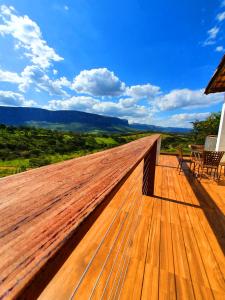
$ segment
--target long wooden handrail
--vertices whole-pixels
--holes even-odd
[[[64,162],[43,167],[0,179],[0,298],[11,298],[17,296],[24,290],[43,267],[67,242],[70,237],[79,229],[78,227],[93,211],[132,171],[144,159],[143,194],[152,194],[154,189],[154,171],[156,159],[157,144],[160,139],[160,135],[153,135],[118,147]]]

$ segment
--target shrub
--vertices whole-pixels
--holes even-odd
[[[38,167],[50,164],[51,162],[52,161],[48,158],[44,157],[39,157],[37,158],[33,158],[29,159],[29,163],[31,167]]]

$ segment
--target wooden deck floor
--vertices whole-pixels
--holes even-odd
[[[164,299],[225,299],[225,261],[224,257],[225,249],[225,180],[218,185],[212,181],[203,179],[201,183],[195,180],[188,170],[179,175],[176,169],[177,162],[174,156],[161,156],[156,172],[155,197],[144,196],[140,199],[126,200],[126,190],[122,191],[124,198],[122,202],[116,197],[111,201],[42,293],[39,299]],[[134,190],[129,191],[135,194]]]

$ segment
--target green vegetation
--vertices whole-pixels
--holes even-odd
[[[189,154],[190,150],[187,146],[194,143],[193,137],[189,134],[163,134],[162,137],[161,148],[161,152],[172,153],[176,153],[176,150],[178,146],[182,146],[183,150],[185,154]]]
[[[162,140],[162,151],[172,153],[176,152],[176,148],[179,146],[182,146],[184,153],[188,154],[189,150],[188,145],[191,144],[204,144],[206,136],[211,135],[217,135],[219,127],[220,119],[220,113],[213,113],[209,116],[205,120],[201,121],[196,120],[193,124],[193,131],[188,134],[175,134],[163,135]]]
[[[17,127],[0,125],[0,177],[24,171],[33,168],[62,161],[117,146],[153,134],[153,132],[108,133],[80,133],[68,132],[32,127]],[[168,153],[175,153],[178,146],[183,146],[184,152],[189,153],[188,144],[197,143],[203,144],[206,136],[210,134],[217,134],[219,123],[220,113],[214,113],[204,121],[195,121],[193,124],[193,132],[184,134],[162,134],[162,138],[161,151]]]
[[[54,122],[54,123],[43,121],[27,121],[25,125],[26,126],[30,127],[41,128],[60,131],[69,131],[82,133],[101,134],[107,133],[110,132],[122,132],[126,133],[128,131],[135,131],[135,129],[133,129],[127,126],[121,126],[111,125],[110,127],[106,127],[96,126],[93,123],[92,125],[88,123],[82,122],[61,123],[58,123]]]
[[[0,177],[1,177],[20,172],[33,168],[43,166],[49,164],[58,162],[96,152],[105,149],[120,145],[149,134],[150,133],[132,135],[134,134],[94,134],[86,133],[80,134],[72,132],[65,132],[33,127],[17,127],[0,125]]]
[[[203,144],[205,140],[206,136],[211,135],[217,135],[219,127],[221,113],[213,113],[205,120],[201,121],[197,121],[193,122],[193,128],[192,137],[195,142],[199,144]]]

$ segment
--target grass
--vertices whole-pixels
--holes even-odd
[[[112,137],[95,137],[95,139],[98,144],[110,146],[114,146],[118,145],[118,141],[117,143]]]

